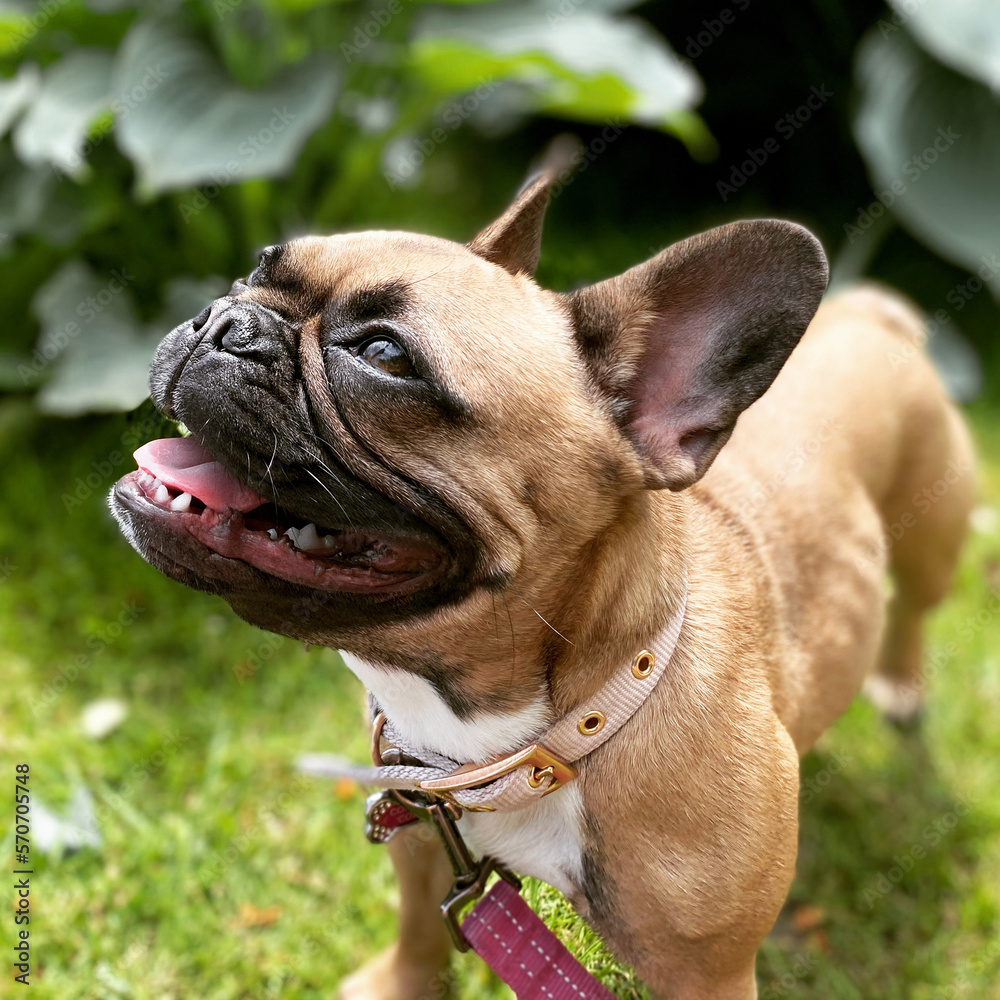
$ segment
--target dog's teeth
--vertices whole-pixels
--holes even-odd
[[[153,499],[160,504],[165,504],[170,499],[170,495],[169,491],[165,485],[157,480],[159,484],[155,488],[153,495]]]
[[[324,535],[322,540],[324,547],[328,549],[334,547],[336,543],[336,538],[332,535]]]
[[[315,524],[311,522],[300,530],[295,541],[296,546],[301,549],[312,549],[319,546],[319,538]]]
[[[189,510],[191,504],[192,498],[191,494],[184,492],[179,495],[169,503],[172,510],[181,512]]]
[[[142,471],[138,478],[138,483],[144,487],[148,486],[154,482],[154,477],[145,471]]]
[[[314,576],[318,576],[323,572],[324,566],[319,562],[314,563]]]
[[[277,541],[279,536],[276,528],[271,528],[267,530],[268,537],[273,541]]]
[[[297,540],[299,535],[299,529],[293,526],[287,529],[283,534],[290,539],[293,544],[297,544]]]

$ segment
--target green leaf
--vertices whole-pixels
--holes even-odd
[[[665,41],[643,22],[632,18],[620,18],[572,5],[518,0],[471,8],[438,8],[426,12],[419,23],[413,48],[414,63],[421,75],[444,94],[472,90],[499,79],[521,83],[531,108],[589,121],[620,117],[627,121],[674,130],[679,114],[692,108],[702,98],[702,87],[697,75],[674,54]]]
[[[22,372],[28,371],[31,361],[31,357],[16,352],[0,349],[0,392],[12,392],[23,391],[26,386],[26,380]]]
[[[164,298],[164,307],[158,318],[148,326],[151,335],[161,339],[176,326],[195,316],[211,301],[226,294],[231,284],[228,280],[219,276],[213,276],[203,279],[196,279],[187,275],[182,275],[171,280],[166,287]]]
[[[1000,251],[1000,187],[996,184],[1000,150],[1000,104],[986,87],[963,77],[929,58],[903,31],[883,38],[877,28],[860,44],[856,70],[862,96],[854,124],[855,136],[866,161],[878,200],[893,213],[907,229],[941,255],[973,272]],[[988,283],[995,295],[1000,294],[1000,280]]]
[[[895,11],[892,21],[879,21],[879,30],[885,38],[901,25],[905,26],[927,51],[952,68],[985,84],[996,93],[1000,93],[1000,5],[994,0],[964,0],[960,4],[950,0],[888,0]]]
[[[4,135],[16,118],[27,105],[39,86],[39,72],[37,66],[29,63],[21,66],[13,78],[0,81],[0,136]]]
[[[23,9],[0,3],[0,56],[8,57],[15,56],[37,32],[31,21],[30,12],[27,8]]]
[[[969,403],[980,394],[983,384],[982,364],[975,349],[962,332],[953,326],[938,326],[927,342],[928,353],[944,384],[950,398],[960,403]]]
[[[211,300],[224,292],[227,283],[216,277],[200,281],[184,276],[172,280],[166,289],[164,310],[155,322],[144,326],[137,321],[128,285],[133,278],[126,269],[101,279],[79,259],[65,264],[36,294],[32,308],[40,320],[41,334],[31,360],[31,377],[19,380],[30,389],[42,382],[36,401],[42,411],[63,416],[135,409],[148,395],[148,369],[157,344],[172,327],[198,313]]]
[[[32,307],[41,322],[41,332],[35,353],[39,376],[48,378],[38,394],[37,403],[44,412],[67,416],[132,409],[148,395],[147,374],[156,340],[138,327],[127,287],[130,278],[127,271],[103,281],[82,262],[77,260],[65,264],[36,294]]]
[[[70,243],[79,236],[86,208],[84,197],[79,187],[62,183],[60,175],[55,170],[24,167],[9,151],[0,150],[0,234],[5,242],[18,235],[32,233],[58,245]]]
[[[251,177],[276,176],[290,171],[305,140],[332,112],[337,77],[329,61],[316,55],[282,74],[267,87],[251,91],[235,84],[202,45],[162,21],[148,20],[135,24],[120,47],[115,74],[115,91],[123,96],[116,105],[118,146],[134,161],[138,171],[140,188],[149,194],[208,183],[221,186]]]
[[[30,105],[13,132],[13,145],[22,162],[34,166],[50,164],[71,175],[79,175],[83,166],[82,152],[91,122],[107,107],[110,100],[111,54],[104,49],[77,49],[45,70],[40,91]]]

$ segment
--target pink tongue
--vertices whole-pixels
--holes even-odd
[[[228,508],[242,512],[247,512],[267,502],[232,477],[219,462],[212,459],[198,440],[193,437],[154,440],[144,445],[134,452],[134,458],[140,469],[158,478],[168,486],[190,494],[200,500],[208,507],[220,511]]]

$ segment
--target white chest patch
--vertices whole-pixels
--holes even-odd
[[[398,731],[413,747],[426,748],[460,762],[482,761],[520,748],[544,728],[549,719],[549,709],[541,697],[514,713],[482,713],[468,719],[460,719],[441,697],[429,681],[409,671],[372,665],[343,650],[341,656],[348,667],[374,695]]]
[[[489,855],[499,860],[516,873],[536,877],[558,889],[579,907],[583,875],[582,842],[582,801],[577,783],[571,783],[521,810],[504,813],[465,813],[459,823],[462,834],[478,856]]]
[[[468,719],[459,719],[427,679],[405,670],[370,664],[349,653],[341,652],[345,664],[374,695],[401,736],[411,747],[432,750],[460,763],[481,761],[519,749],[531,740],[551,721],[548,706],[541,695],[526,707],[511,713],[480,713]],[[518,873],[534,876],[552,885],[571,898],[577,896],[582,882],[582,800],[575,782],[522,810],[506,813],[465,813],[459,827],[476,854],[493,856]]]

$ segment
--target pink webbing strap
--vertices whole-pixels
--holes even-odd
[[[613,995],[592,977],[558,940],[509,883],[499,880],[474,907],[462,925],[463,934],[476,952],[516,994],[518,1000],[614,1000]]]

